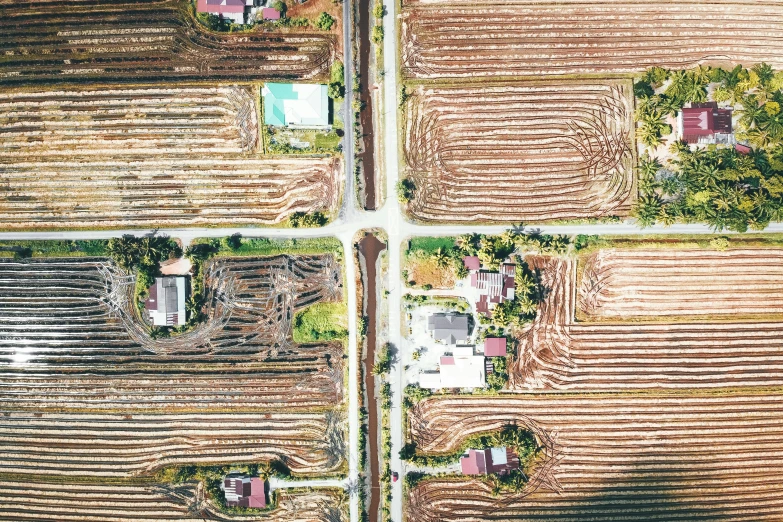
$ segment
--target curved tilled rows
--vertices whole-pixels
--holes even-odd
[[[296,309],[316,302],[341,300],[341,272],[330,255],[314,256],[221,259],[212,263],[207,271],[206,287],[210,291],[209,320],[189,333],[167,339],[151,340],[130,313],[134,280],[117,272],[108,260],[99,258],[0,260],[0,401],[7,407],[107,410],[252,410],[304,408],[334,405],[342,400],[342,349],[339,344],[297,345],[291,341],[291,317]]]
[[[35,480],[15,481],[0,481],[0,521],[79,521],[102,522],[110,519],[116,522],[224,522],[235,520],[260,520],[272,522],[293,522],[310,521],[337,522],[341,521],[340,492],[322,489],[305,492],[278,491],[278,505],[275,509],[253,517],[222,514],[205,501],[203,489],[193,483],[175,485],[90,484],[87,488],[83,483],[46,483]]]
[[[725,315],[734,318],[750,315],[783,314],[783,249],[734,249],[722,252],[701,249],[689,250],[670,250],[604,249],[585,259],[578,298],[579,310],[588,320],[620,320],[628,318],[654,318],[709,315]]]
[[[412,216],[423,221],[454,222],[489,221],[498,222],[590,218],[612,215],[627,215],[633,196],[633,156],[629,141],[633,126],[629,85],[610,81],[593,81],[585,83],[523,83],[475,87],[420,87],[406,103],[404,155],[408,173],[416,185],[415,199],[407,207]]]
[[[247,87],[200,87],[109,89],[28,93],[12,92],[0,96],[0,177],[4,188],[0,201],[0,226],[10,229],[31,229],[60,227],[93,228],[97,222],[103,227],[162,227],[220,225],[259,225],[279,223],[295,212],[332,211],[338,206],[343,166],[337,157],[267,156],[254,153],[258,140],[258,121],[252,94]]]
[[[747,64],[766,62],[778,68],[783,66],[783,21],[783,6],[775,0],[753,2],[692,0],[685,2],[648,2],[644,0],[626,0],[609,2],[569,0],[555,4],[528,0],[512,0],[479,4],[466,0],[405,0],[403,9],[401,30],[402,64],[404,74],[410,78],[435,78],[489,76],[523,76],[633,73],[655,65],[679,70],[703,63]]]
[[[783,484],[777,479],[783,472],[783,395],[756,396],[726,395],[691,397],[679,395],[667,396],[575,396],[520,395],[491,398],[456,396],[425,400],[411,411],[409,432],[421,451],[443,453],[454,451],[467,436],[514,423],[547,432],[554,442],[548,457],[555,465],[540,467],[550,475],[540,488],[519,495],[492,497],[490,487],[476,482],[430,480],[410,491],[409,518],[418,522],[443,522],[471,520],[541,520],[552,521],[607,520],[666,521],[693,520],[780,520],[783,515]]]
[[[37,158],[69,156],[102,156],[114,151],[151,156],[212,153],[237,154],[253,151],[258,141],[258,123],[253,95],[249,87],[230,86],[212,87],[182,87],[171,88],[96,89],[72,91],[40,92],[8,91],[0,94],[0,159],[3,163],[32,156]]]
[[[148,475],[163,467],[196,464],[252,462],[280,459],[295,473],[324,473],[335,471],[343,461],[341,448],[330,445],[330,436],[341,427],[339,418],[331,413],[260,414],[246,413],[219,414],[215,413],[187,414],[132,414],[27,413],[9,411],[0,418],[0,473],[17,474],[37,473],[45,475],[126,477]]]
[[[0,4],[3,16],[0,20],[0,45],[5,51],[0,67],[0,85],[35,85],[56,83],[172,81],[190,79],[197,80],[304,79],[322,76],[328,69],[334,52],[335,38],[326,34],[273,34],[256,31],[249,33],[214,33],[206,30],[187,13],[187,3],[175,0],[139,1],[102,0],[89,2],[66,0],[18,2],[3,0]]]
[[[528,390],[615,391],[645,388],[694,388],[783,386],[783,322],[720,322],[694,321],[674,323],[574,323],[574,311],[576,270],[574,261],[542,257],[528,259],[532,266],[542,272],[542,283],[548,290],[548,296],[539,308],[539,314],[521,340],[519,355],[512,364],[511,388]],[[739,259],[743,264],[751,257],[761,260],[770,252],[767,266],[774,286],[774,275],[779,269],[776,250],[732,250],[722,253],[702,252],[707,258],[714,254],[724,260],[727,268]],[[674,285],[669,287],[667,298],[674,307],[678,301],[688,304],[687,294]],[[637,280],[637,284],[666,280],[665,267],[655,275]],[[690,255],[687,250],[662,251],[672,256],[671,267],[675,266],[678,253],[682,252],[686,260]],[[705,308],[714,294],[717,301],[720,293],[704,292]],[[704,278],[710,278],[709,270],[705,269]],[[637,306],[642,307],[649,304],[642,301]],[[680,264],[687,271],[688,262]]]

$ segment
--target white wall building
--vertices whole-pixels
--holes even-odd
[[[146,308],[154,326],[181,326],[186,324],[186,309],[185,305],[186,291],[186,277],[178,277],[168,276],[156,278],[155,283],[149,290],[149,297],[146,303]]]

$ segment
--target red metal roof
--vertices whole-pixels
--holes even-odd
[[[692,104],[692,108],[682,108],[683,135],[683,140],[687,142],[696,142],[701,137],[708,137],[714,135],[715,133],[728,134],[732,133],[732,109],[719,109],[716,102],[710,102],[701,104]]]
[[[735,144],[735,150],[740,153],[743,154],[749,154],[752,150],[751,148],[745,145],[741,144],[737,143],[739,144]]]
[[[461,457],[460,461],[462,473],[466,475],[477,475],[486,473],[486,450],[478,450],[470,449],[467,456]]]
[[[468,270],[479,270],[481,266],[480,259],[476,256],[463,256],[463,262],[465,266]]]
[[[265,20],[276,20],[280,19],[280,12],[273,8],[262,8],[262,18]]]
[[[499,357],[507,355],[507,342],[506,338],[486,338],[484,348],[484,355],[487,357]]]
[[[243,13],[245,9],[245,0],[198,0],[197,5],[197,12],[202,12],[215,14],[232,13]]]

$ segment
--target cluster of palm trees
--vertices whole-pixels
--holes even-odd
[[[705,222],[717,230],[727,229],[743,232],[749,229],[763,229],[772,221],[780,221],[783,217],[783,172],[772,169],[767,151],[757,150],[745,156],[730,148],[699,149],[691,150],[686,146],[674,146],[675,159],[669,162],[669,169],[664,170],[660,161],[645,154],[641,157],[638,169],[640,196],[635,205],[633,211],[641,226],[649,226],[657,222],[667,226],[677,222]]]

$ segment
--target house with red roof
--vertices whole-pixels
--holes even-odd
[[[704,143],[733,143],[732,124],[733,108],[719,108],[717,102],[707,102],[703,103],[692,103],[690,107],[681,110],[677,118],[678,132],[681,139],[689,144]]]
[[[226,505],[229,507],[238,507],[257,508],[262,509],[266,507],[265,481],[258,477],[248,477],[240,475],[229,475],[224,480],[222,487],[225,494]]]
[[[499,338],[491,338],[489,337],[485,339],[484,348],[484,353],[485,357],[505,357],[507,354],[507,340],[505,337]]]
[[[478,291],[478,298],[476,304],[476,308],[479,313],[489,316],[491,310],[498,304],[515,298],[515,277],[516,265],[505,263],[500,266],[499,271],[477,270],[470,272],[470,286]]]
[[[235,23],[240,24],[245,24],[245,15],[246,9],[254,5],[254,0],[197,0],[197,13],[207,13],[217,15],[230,20]]]
[[[514,451],[506,447],[494,447],[481,450],[470,449],[460,458],[460,462],[462,473],[466,475],[481,475],[496,474],[503,475],[514,469],[518,469],[520,466],[519,458]]]

